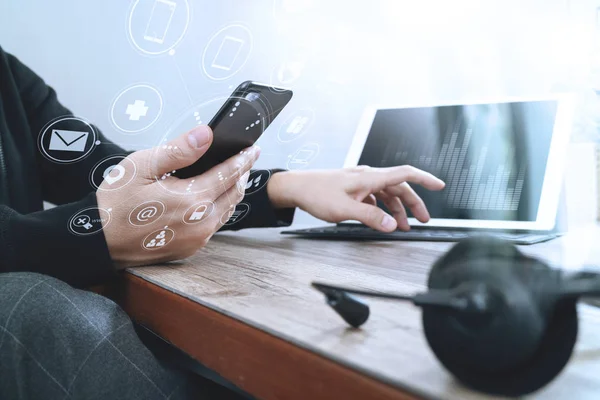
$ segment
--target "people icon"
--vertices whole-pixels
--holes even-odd
[[[174,237],[174,232],[171,230],[166,228],[159,231],[154,232],[147,237],[144,242],[143,246],[147,249],[154,249],[166,246]],[[148,241],[149,237],[152,239]]]
[[[155,239],[160,239],[160,241],[155,245],[158,247],[160,247],[165,246],[166,242],[165,238],[166,232],[165,230],[161,231],[159,235],[157,235]]]

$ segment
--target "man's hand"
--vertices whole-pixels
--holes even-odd
[[[157,148],[135,152],[127,158],[137,166],[137,176],[126,186],[117,190],[109,190],[106,177],[96,194],[98,206],[106,210],[111,209],[111,222],[104,227],[104,232],[111,256],[118,268],[122,268],[181,259],[191,256],[200,248],[205,246],[214,233],[222,227],[243,197],[243,190],[238,189],[245,187],[250,170],[260,155],[260,149],[255,146],[234,156],[201,175],[187,179],[180,179],[172,176],[172,172],[190,165],[203,156],[212,143],[212,132],[209,127],[200,126],[164,145]],[[121,162],[123,168],[130,168],[131,162]]]
[[[427,209],[422,200],[409,185],[408,182],[418,184],[430,190],[440,190],[445,187],[445,183],[431,174],[410,166],[402,166],[386,168],[371,168],[364,165],[354,168],[330,170],[290,171],[274,174],[267,189],[273,205],[278,208],[298,207],[324,221],[335,223],[347,220],[357,220],[374,229],[385,232],[391,232],[398,228],[406,231],[410,229],[407,219],[406,206],[410,209],[415,217],[422,222],[427,222],[430,217]],[[375,204],[377,199],[381,200],[391,212],[393,217],[387,214]]]

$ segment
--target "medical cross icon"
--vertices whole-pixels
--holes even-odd
[[[135,121],[139,121],[141,117],[146,116],[149,108],[145,105],[145,101],[139,100],[135,100],[134,104],[127,104],[126,114],[129,115],[129,120]]]

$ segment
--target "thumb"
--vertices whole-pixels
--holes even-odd
[[[213,137],[212,129],[205,125],[197,127],[165,144],[154,149],[152,156],[154,158],[152,171],[155,176],[159,176],[169,172],[183,168],[191,165],[204,155],[212,143]]]
[[[361,202],[349,200],[342,208],[341,215],[344,220],[357,220],[367,226],[379,231],[388,232],[394,231],[397,227],[397,222],[393,217],[386,213],[380,208],[376,206]]]

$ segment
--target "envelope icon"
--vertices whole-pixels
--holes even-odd
[[[52,132],[49,146],[49,150],[79,152],[84,152],[86,145],[89,132],[80,131],[58,130],[52,130]]]

